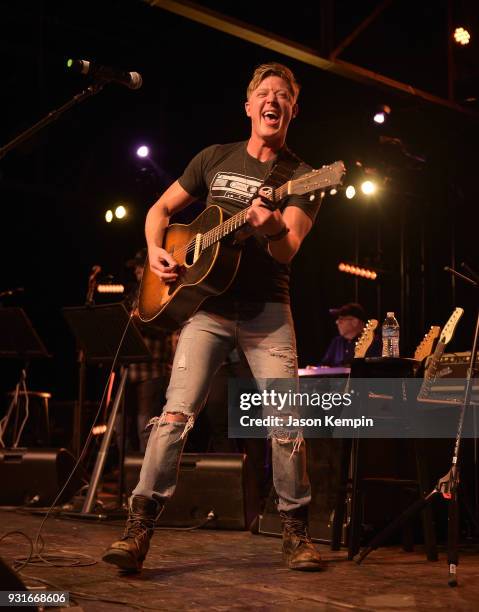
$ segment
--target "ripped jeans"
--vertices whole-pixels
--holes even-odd
[[[195,418],[205,403],[213,377],[233,348],[237,345],[243,350],[255,379],[280,378],[295,378],[297,374],[297,364],[294,328],[289,305],[275,302],[263,304],[236,304],[225,316],[201,309],[183,326],[176,350],[171,377],[162,414],[150,422],[151,430],[138,484],[132,493],[165,503],[175,492],[180,460],[188,431],[193,427]],[[284,436],[276,430],[272,436],[272,454],[273,480],[279,500],[278,509],[282,511],[294,510],[309,503],[311,499],[311,490],[306,468],[306,449],[304,439]],[[168,422],[168,414],[182,415],[183,421]]]

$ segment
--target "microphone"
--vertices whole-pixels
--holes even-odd
[[[128,72],[119,70],[111,67],[103,66],[87,60],[77,60],[69,59],[67,62],[67,67],[74,71],[82,74],[91,76],[96,80],[108,82],[108,81],[115,82],[126,86],[131,89],[139,89],[142,85],[142,76],[137,72]]]
[[[444,266],[443,270],[447,272],[449,272],[461,279],[471,284],[476,287],[479,287],[479,283],[472,279],[458,272],[452,268],[448,266]]]
[[[97,265],[94,265],[92,268],[89,279],[89,282],[91,282],[95,280],[96,276],[100,273],[102,269],[101,266]]]
[[[91,305],[94,303],[93,298],[97,284],[96,278],[102,270],[101,266],[97,265],[94,265],[91,270],[91,272],[88,281],[88,288],[86,298],[86,304]]]

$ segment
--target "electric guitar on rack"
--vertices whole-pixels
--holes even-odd
[[[430,330],[427,333],[416,349],[413,359],[417,361],[422,361],[431,355],[434,345],[435,340],[439,337],[441,330],[439,326],[431,326]]]
[[[374,333],[378,325],[378,320],[374,319],[370,319],[363,330],[361,335],[355,345],[354,354],[354,358],[361,358],[365,357],[367,351],[371,345],[374,339]]]
[[[426,363],[423,382],[418,395],[418,400],[425,399],[429,397],[432,385],[437,378],[440,361],[446,346],[451,340],[454,334],[457,324],[464,312],[463,308],[457,307],[454,311],[444,327],[441,331],[439,340],[433,354]]]
[[[179,264],[179,277],[174,283],[165,283],[150,269],[147,258],[141,283],[138,309],[141,321],[148,323],[158,318],[157,323],[163,327],[175,329],[192,316],[207,297],[223,293],[231,285],[239,266],[242,248],[226,239],[246,224],[247,207],[229,218],[221,206],[213,205],[207,207],[190,225],[172,224],[166,230],[162,247],[171,254]],[[302,195],[313,191],[330,189],[339,185],[345,172],[344,162],[338,161],[332,164],[307,173],[294,180],[290,180],[274,190],[272,201],[273,206],[289,195]]]

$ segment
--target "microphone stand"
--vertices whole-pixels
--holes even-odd
[[[446,475],[439,479],[434,488],[425,496],[415,502],[370,541],[366,548],[355,557],[356,563],[360,564],[368,554],[379,547],[385,540],[408,520],[424,508],[439,494],[449,501],[448,510],[448,543],[447,548],[448,578],[448,585],[454,587],[458,585],[457,578],[459,527],[457,490],[459,482],[459,454],[463,427],[466,410],[470,407],[474,376],[477,371],[475,365],[479,336],[479,307],[478,310],[469,366],[467,373],[463,399],[460,405],[460,412],[452,460],[450,470]],[[473,278],[464,275],[449,267],[445,267],[444,270],[451,273],[479,289],[479,276],[463,263],[462,267],[466,269]]]
[[[22,132],[12,140],[0,148],[0,159],[2,159],[8,152],[29,139],[30,138],[44,127],[57,120],[63,113],[92,95],[99,93],[103,88],[105,82],[95,82],[86,89],[74,96],[74,97],[59,108],[50,112],[31,127]]]
[[[86,390],[86,371],[87,367],[85,351],[80,347],[78,347],[78,399],[75,403],[73,419],[73,435],[72,442],[73,454],[77,459],[80,455],[82,444],[82,418],[84,414],[84,410]],[[97,265],[93,266],[88,281],[88,287],[85,302],[85,306],[90,306],[94,305],[94,295],[97,284],[96,276],[101,272],[101,267]]]
[[[465,414],[471,403],[471,400],[474,376],[477,371],[475,366],[479,336],[479,307],[478,307],[475,330],[474,334],[470,360],[466,378],[466,382],[464,394],[459,420],[450,475],[450,503],[448,509],[448,547],[447,551],[449,571],[449,586],[457,586],[458,545],[459,535],[458,503],[457,494],[457,486],[459,482],[459,452],[463,425]],[[475,289],[479,289],[479,278],[464,262],[460,265],[468,271],[472,278],[458,272],[452,268],[446,267],[445,270],[453,274],[472,285]]]

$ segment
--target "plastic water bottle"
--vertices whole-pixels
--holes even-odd
[[[382,327],[382,357],[399,357],[399,345],[400,327],[398,322],[395,317],[394,312],[387,312],[387,315]]]

